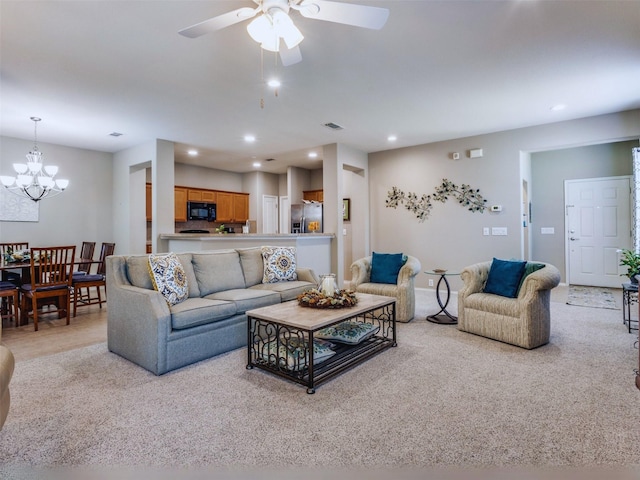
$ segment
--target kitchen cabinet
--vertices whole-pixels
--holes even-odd
[[[152,186],[149,182],[146,185],[146,221],[148,222],[152,221]]]
[[[188,201],[192,201],[210,203],[216,203],[217,199],[217,193],[216,191],[200,189],[188,189]]]
[[[243,223],[248,219],[249,209],[249,198],[248,194],[218,191],[216,204],[217,206],[217,214],[216,221],[222,223],[226,222]]]
[[[303,199],[306,200],[312,201],[323,202],[323,190],[311,190],[309,191],[303,191]]]
[[[187,207],[188,189],[183,187],[174,187],[174,201],[175,209],[174,214],[175,222],[187,222]]]

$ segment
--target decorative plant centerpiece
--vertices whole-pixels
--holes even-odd
[[[8,248],[4,255],[5,262],[9,263],[26,262],[30,261],[30,250],[16,250],[15,252],[10,248]]]
[[[313,288],[297,296],[298,304],[305,307],[318,308],[337,308],[352,307],[357,304],[357,299],[354,291],[337,289],[332,296],[325,296],[320,290]]]
[[[222,224],[216,228],[215,231],[219,234],[226,234],[227,232],[224,224]]]
[[[638,280],[636,279],[636,275],[640,275],[640,254],[639,254],[632,250],[624,249],[620,251],[621,254],[619,266],[627,266],[627,271],[626,276],[628,276],[632,284],[638,283]],[[625,274],[620,274],[623,276]]]

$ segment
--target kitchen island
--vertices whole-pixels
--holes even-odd
[[[299,266],[313,269],[317,275],[331,273],[331,244],[336,235],[328,233],[302,234],[235,234],[231,233],[225,234],[196,234],[177,233],[173,234],[160,234],[159,239],[168,241],[168,250],[175,253],[186,252],[193,252],[205,250],[216,250],[234,248],[244,248],[264,246],[291,246],[296,247],[297,261]]]

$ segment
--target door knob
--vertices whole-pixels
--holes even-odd
[[[579,240],[579,239],[574,237],[570,237],[570,240],[573,241]]]

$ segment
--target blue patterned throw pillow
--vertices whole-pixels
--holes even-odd
[[[189,294],[186,273],[175,252],[163,255],[149,255],[149,269],[154,289],[161,293],[165,298],[169,305],[175,305],[187,299]]]
[[[347,344],[355,345],[374,335],[379,331],[380,327],[369,323],[353,321],[347,321],[319,330],[315,335],[316,338],[334,341]]]
[[[297,280],[296,265],[296,251],[295,247],[275,247],[263,246],[261,249],[263,260],[264,270],[262,283],[275,283],[283,281],[292,281]]]

